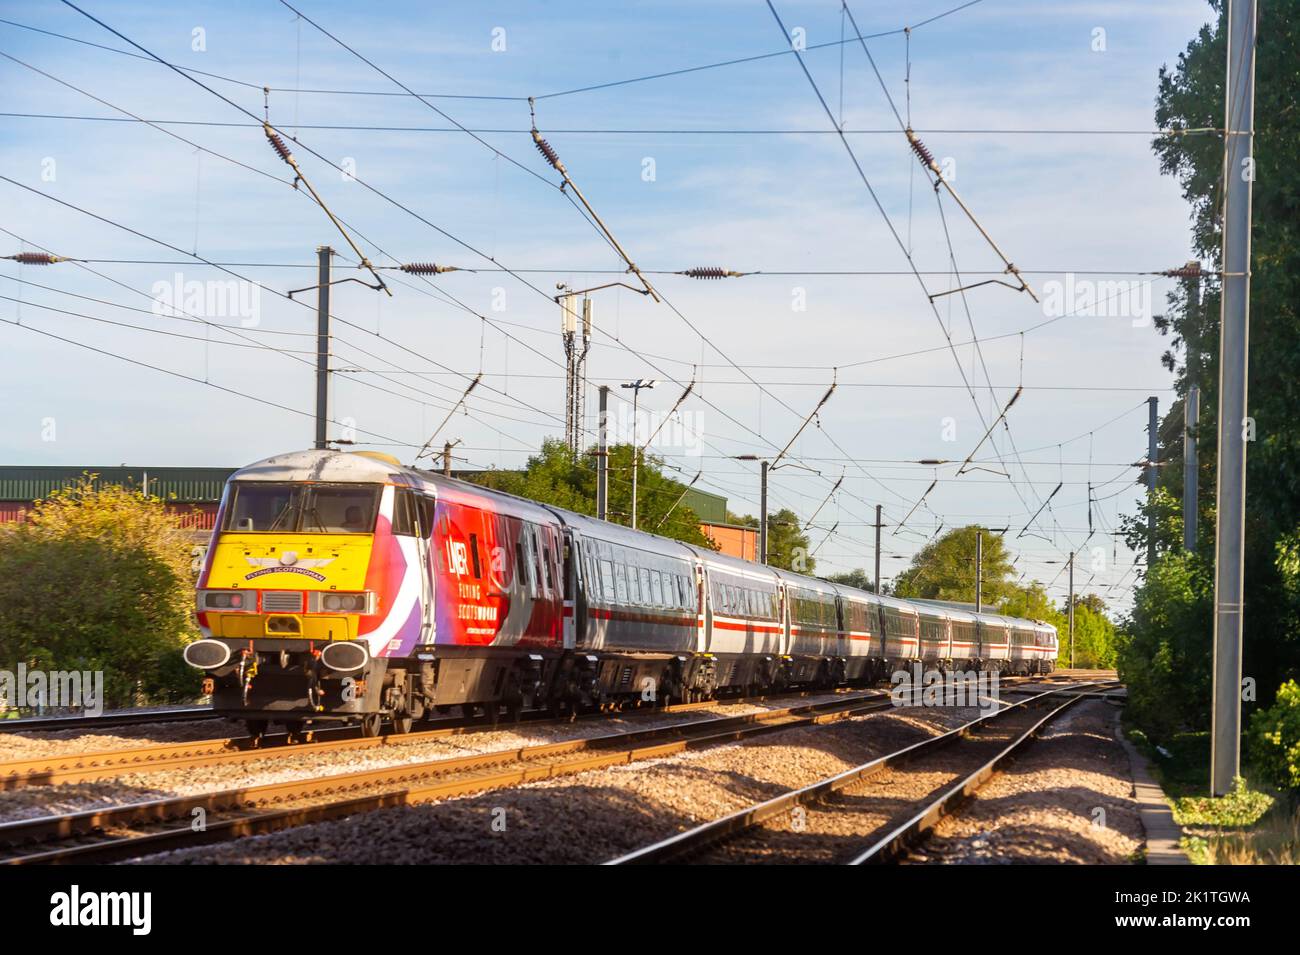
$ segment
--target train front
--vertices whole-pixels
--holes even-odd
[[[396,460],[359,454],[308,450],[270,458],[235,473],[227,486],[197,587],[197,617],[204,638],[185,648],[185,661],[202,671],[216,711],[248,721],[255,733],[274,720],[295,729],[308,720],[362,718],[363,726],[386,710],[384,692],[387,654],[409,650],[419,635],[420,585],[409,586],[416,567],[392,532],[394,482],[404,480]]]

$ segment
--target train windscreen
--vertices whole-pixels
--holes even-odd
[[[241,533],[273,533],[367,534],[373,532],[381,490],[379,486],[359,484],[327,485],[283,484],[259,482],[237,482],[232,487],[232,497],[222,530]]]

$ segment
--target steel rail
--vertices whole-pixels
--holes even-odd
[[[911,818],[849,861],[849,865],[878,864],[897,861],[910,848],[926,839],[942,818],[955,810],[988,781],[998,769],[1037,736],[1041,729],[1083,699],[1097,697],[1097,693],[1075,692],[1041,717],[977,769],[947,789]]]
[[[159,722],[183,722],[218,719],[222,716],[207,707],[185,707],[181,708],[117,713],[98,716],[35,717],[0,720],[0,733],[9,733],[89,728],[108,728],[118,726],[129,726]]]
[[[0,762],[0,792],[32,787],[86,782],[117,777],[126,772],[139,773],[239,764],[268,758],[268,754],[284,751],[287,756],[350,750],[361,751],[422,743],[454,735],[510,729],[516,726],[560,725],[571,721],[570,717],[553,718],[539,710],[525,715],[519,723],[493,722],[481,718],[437,720],[427,728],[406,734],[391,734],[371,738],[361,737],[358,727],[330,727],[314,730],[312,741],[304,741],[284,732],[260,737],[232,737],[190,741],[157,743],[123,749],[62,753],[58,752]],[[791,697],[809,697],[831,691],[801,690],[784,693],[762,694],[616,711],[625,716],[682,713]],[[578,715],[577,720],[602,719],[612,714],[601,711]]]
[[[0,844],[9,847],[11,854],[0,862],[12,864],[116,861],[149,853],[267,832],[395,805],[405,805],[670,755],[691,749],[752,738],[774,732],[845,719],[895,705],[879,690],[858,696],[790,706],[767,712],[610,734],[604,736],[280,782],[210,793],[165,798],[107,808],[0,823]],[[121,832],[178,821],[182,825],[151,832]],[[41,844],[82,838],[94,841],[48,848]],[[200,814],[206,820],[202,826],[190,826]],[[283,805],[324,799],[316,805]],[[207,813],[228,817],[206,822]]]
[[[359,751],[417,744],[455,735],[570,723],[573,717],[552,717],[537,710],[517,723],[489,721],[481,718],[437,720],[430,728],[407,733],[364,738],[356,726],[330,727],[313,731],[313,741],[302,741],[287,733],[152,744],[124,749],[48,754],[0,762],[0,792],[36,786],[57,785],[113,778],[127,772],[143,773],[246,763],[264,759],[281,751],[290,756],[349,750]],[[788,693],[736,697],[619,711],[624,716],[686,713],[732,705],[749,704],[788,697],[801,698],[835,691],[800,690]],[[599,711],[578,715],[579,720],[587,721],[610,717],[610,712]]]
[[[1069,705],[1092,693],[1088,691],[1109,683],[1077,683],[1051,689],[979,717],[938,736],[925,739],[833,776],[777,796],[608,861],[606,865],[659,864],[678,862],[751,831],[769,819],[788,813],[797,806],[813,802],[857,784],[879,773],[923,754],[932,753],[960,740],[969,738],[972,730],[1005,721],[1024,710],[1053,696],[1070,693]]]

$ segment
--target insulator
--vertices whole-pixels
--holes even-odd
[[[909,126],[905,131],[909,142],[912,149],[924,165],[938,172],[938,166],[932,154],[926,146],[919,139],[915,134]]]
[[[535,128],[532,132],[532,134],[536,147],[550,165],[558,170],[564,170],[556,152],[544,138],[543,139]]]
[[[1177,268],[1164,271],[1160,274],[1167,277],[1182,278],[1200,278],[1203,274],[1199,261]]]
[[[720,267],[695,267],[686,270],[679,274],[696,279],[706,279],[710,280],[721,279],[727,277],[742,277],[743,273],[727,270]]]
[[[291,152],[283,140],[268,124],[264,124],[264,130],[270,144],[283,161],[290,164],[294,163]]]
[[[418,262],[399,265],[400,270],[406,273],[416,275],[422,275],[439,274],[452,271],[459,271],[458,267],[450,266],[442,266],[432,263],[427,263]]]
[[[22,252],[17,254],[3,257],[27,265],[49,265],[70,260],[66,258],[44,252]]]

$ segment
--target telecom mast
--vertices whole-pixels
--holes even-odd
[[[591,300],[584,295],[581,304],[581,340],[578,339],[578,293],[567,293],[560,296],[562,316],[562,334],[566,359],[566,393],[565,414],[566,442],[571,458],[575,461],[581,452],[582,436],[584,429],[584,414],[586,379],[585,366],[587,354],[589,350],[592,326]]]

